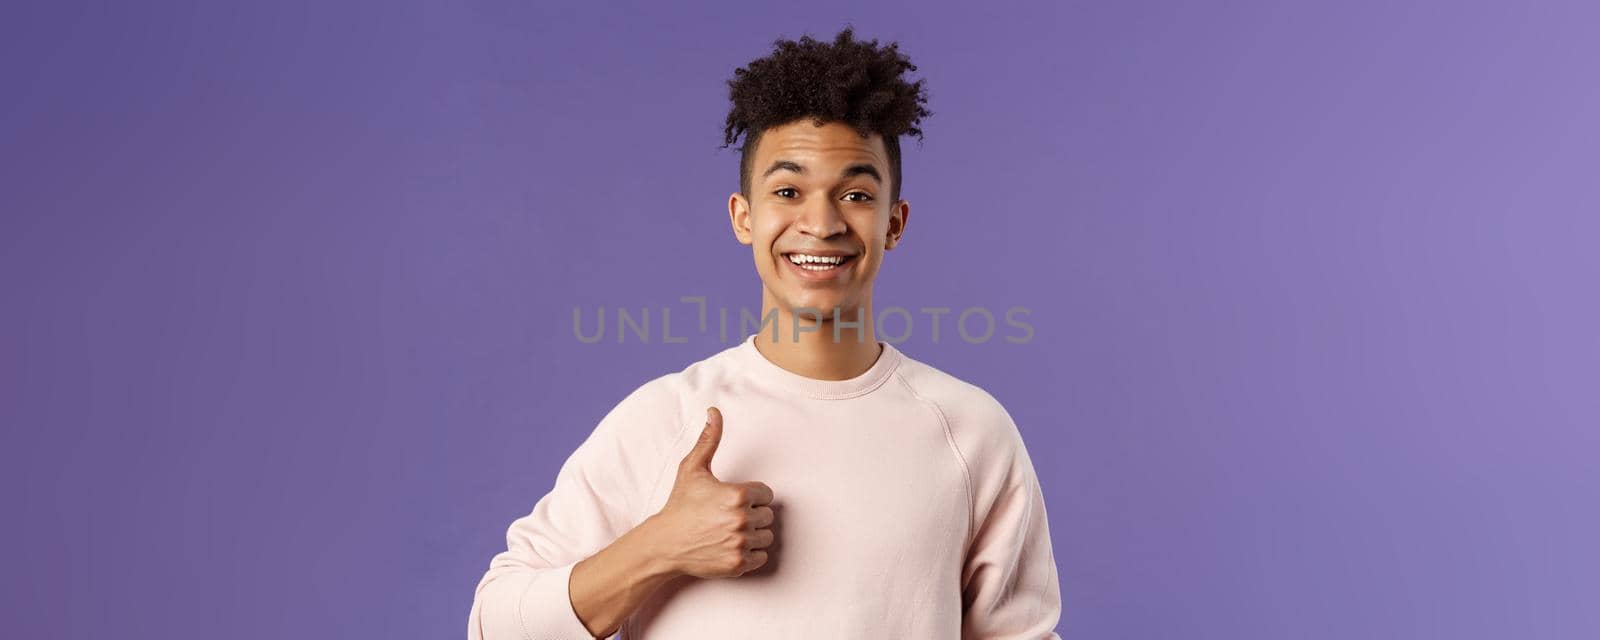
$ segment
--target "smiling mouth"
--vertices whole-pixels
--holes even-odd
[[[822,272],[832,271],[851,263],[856,256],[852,255],[845,255],[823,256],[800,253],[787,253],[783,255],[784,259],[799,268],[807,271]]]

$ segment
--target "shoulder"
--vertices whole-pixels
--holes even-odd
[[[636,385],[609,411],[608,418],[617,415],[634,415],[642,412],[657,413],[676,404],[678,395],[677,390],[681,383],[678,379],[681,374],[674,372],[652,378]]]
[[[986,389],[923,362],[906,358],[896,374],[912,395],[924,403],[942,420],[954,452],[976,483],[983,484],[983,478],[1006,474],[1018,464],[1031,465],[1020,433],[1012,417],[1000,401]]]
[[[967,475],[972,514],[987,514],[1009,487],[1021,486],[1033,476],[1032,463],[1016,424],[1002,403],[986,389],[925,363],[907,358],[897,375],[913,395],[932,409],[944,423],[951,447]]]
[[[909,392],[939,413],[953,432],[985,439],[1008,440],[1016,435],[1016,427],[1008,411],[992,393],[980,386],[923,362],[905,356],[896,375]]]
[[[687,411],[694,404],[693,400],[707,389],[716,387],[728,374],[728,352],[724,351],[692,363],[681,370],[658,375],[635,385],[603,418],[602,423],[620,436],[630,441],[652,444],[662,449],[669,449],[680,436],[686,425],[697,422]]]

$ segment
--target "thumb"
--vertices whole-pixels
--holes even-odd
[[[695,446],[684,459],[684,466],[710,471],[710,464],[721,440],[723,428],[721,412],[715,407],[710,407],[707,412],[707,421]]]

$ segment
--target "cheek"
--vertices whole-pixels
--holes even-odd
[[[781,222],[768,219],[754,224],[751,228],[753,243],[759,255],[775,255],[776,247],[774,246],[782,235],[784,227]]]
[[[778,258],[778,246],[788,227],[780,224],[768,224],[768,226],[753,227],[749,230],[755,238],[754,243],[758,256],[766,256],[766,258]]]
[[[889,224],[888,209],[873,209],[871,210],[860,210],[848,218],[847,222],[853,233],[868,241],[872,241],[875,237],[879,242],[886,237]]]
[[[875,270],[881,263],[885,255],[888,226],[886,216],[881,216],[865,222],[861,230],[861,237],[868,260],[863,261],[862,268]]]
[[[771,229],[758,223],[752,223],[750,229],[751,249],[758,260],[774,256],[776,237]]]

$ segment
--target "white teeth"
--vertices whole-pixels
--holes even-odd
[[[792,263],[803,266],[811,264],[828,265],[838,265],[844,261],[846,257],[840,256],[827,257],[821,256],[815,256],[803,254],[789,254],[788,258]]]

